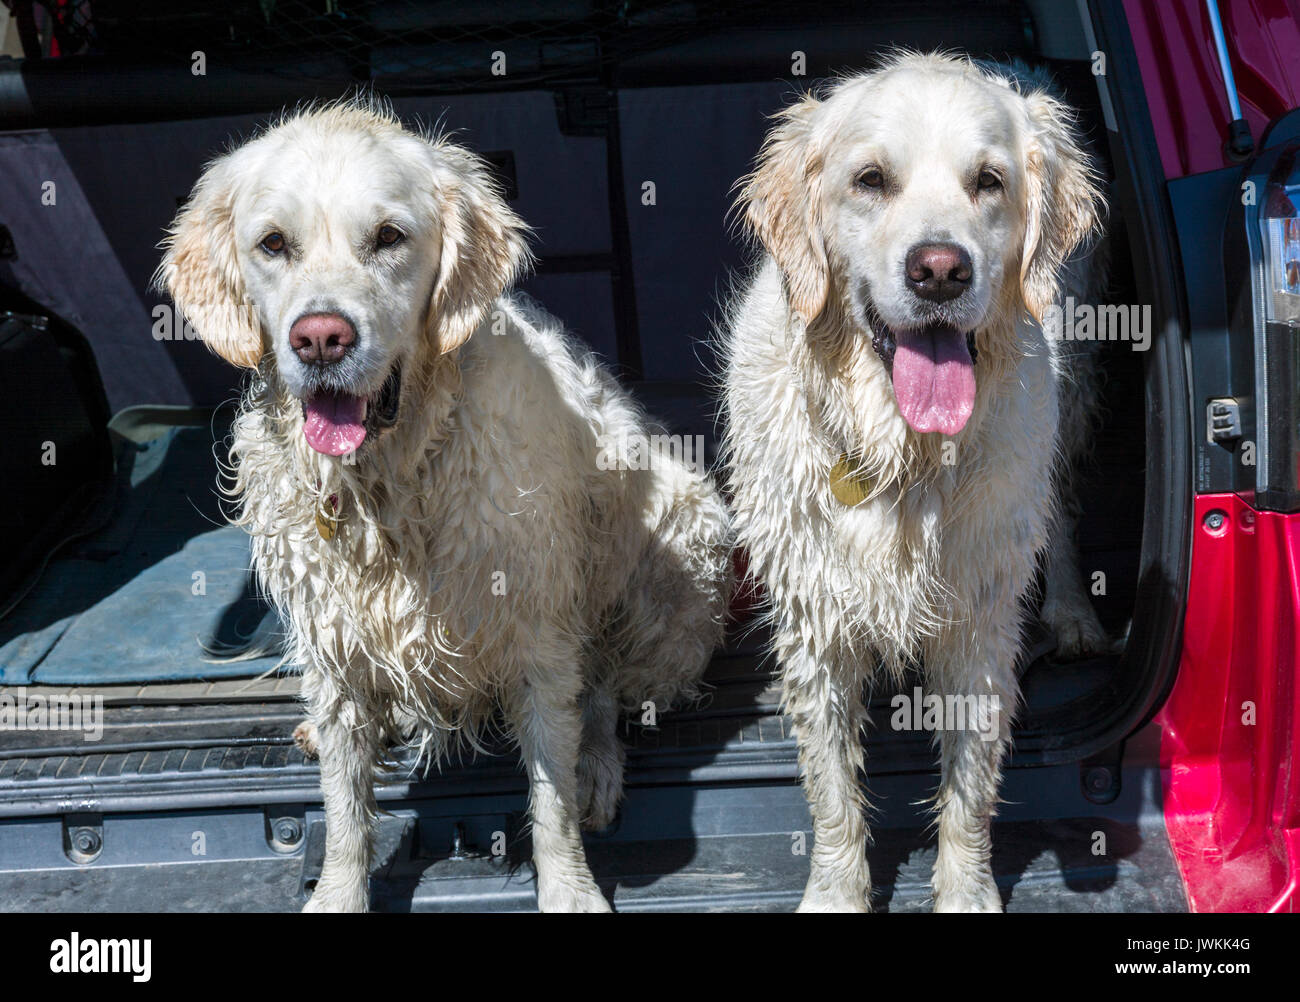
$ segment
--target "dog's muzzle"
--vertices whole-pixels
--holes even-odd
[[[401,389],[401,367],[395,366],[377,393],[367,397],[331,389],[318,390],[303,402],[303,431],[308,444],[319,453],[336,456],[355,452],[370,438],[376,437],[383,431],[396,423],[400,407]]]

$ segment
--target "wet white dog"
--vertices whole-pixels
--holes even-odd
[[[579,826],[606,826],[621,797],[624,749],[615,731],[619,710],[652,702],[662,709],[693,690],[720,636],[730,582],[726,509],[705,477],[668,455],[645,464],[639,451],[653,430],[631,398],[543,312],[505,293],[526,261],[525,227],[500,197],[481,160],[455,144],[407,132],[392,115],[374,104],[341,103],[289,117],[208,167],[171,229],[158,279],[212,349],[231,362],[256,369],[235,424],[230,458],[256,570],[287,625],[314,728],[303,733],[319,752],[327,825],[325,864],[309,910],[365,910],[375,811],[373,781],[386,741],[412,722],[424,750],[435,757],[460,740],[475,743],[499,706],[530,777],[533,854],[541,910],[609,910],[586,862]]]
[[[1096,226],[1100,195],[1068,109],[1038,84],[950,56],[903,54],[783,110],[740,194],[744,219],[767,253],[730,313],[726,338],[727,451],[738,538],[770,596],[786,704],[795,722],[816,839],[803,910],[865,910],[870,907],[860,734],[865,722],[863,688],[880,664],[897,677],[911,664],[923,662],[927,688],[964,712],[938,720],[941,766],[934,906],[939,911],[997,911],[1002,903],[990,867],[990,822],[1018,692],[1016,672],[1024,598],[1054,515],[1059,385],[1066,365],[1038,323],[1059,292],[1063,262]]]

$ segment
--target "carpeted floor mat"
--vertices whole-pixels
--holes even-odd
[[[65,546],[53,556],[31,591],[0,622],[0,684],[96,684],[215,680],[259,675],[276,667],[278,655],[223,662],[222,656],[276,632],[276,615],[260,600],[249,568],[249,542],[242,530],[226,525],[217,484],[217,455],[223,455],[230,414],[221,411],[216,418],[185,410],[142,408],[116,417],[117,484],[112,517],[101,530]]]

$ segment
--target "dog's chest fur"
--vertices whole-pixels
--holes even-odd
[[[475,731],[490,715],[502,692],[516,682],[539,629],[561,625],[577,634],[591,630],[619,582],[602,580],[618,562],[602,548],[614,502],[597,481],[551,475],[553,470],[595,470],[590,436],[554,394],[554,378],[515,342],[485,334],[463,349],[455,371],[427,380],[399,423],[350,466],[306,447],[290,401],[279,400],[270,388],[248,399],[235,427],[233,451],[243,506],[241,522],[253,537],[254,564],[261,582],[288,622],[294,660],[350,685],[361,685],[436,728]],[[338,531],[325,539],[316,526],[318,509],[332,496],[338,500]],[[528,415],[527,427],[512,415]]]
[[[893,670],[922,655],[945,630],[969,621],[979,603],[1017,600],[1032,571],[1033,553],[1042,545],[1049,516],[1057,404],[1050,355],[1036,328],[1017,331],[1027,350],[999,367],[981,351],[975,412],[963,431],[952,438],[912,433],[898,412],[888,376],[865,336],[848,345],[832,365],[787,321],[778,280],[769,272],[761,274],[733,320],[727,388],[731,427],[729,449],[738,538],[749,550],[754,568],[771,591],[779,629],[805,629],[814,622],[820,635],[802,641],[857,660],[869,646]],[[850,508],[831,491],[831,468],[847,452],[877,496]]]

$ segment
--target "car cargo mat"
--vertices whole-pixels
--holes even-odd
[[[179,408],[143,407],[120,412],[111,424],[118,463],[112,517],[103,528],[63,549],[49,564],[39,581],[0,623],[0,684],[80,685],[210,680],[256,676],[276,669],[278,654],[239,660],[229,657],[234,650],[276,646],[277,619],[258,594],[249,566],[249,541],[242,531],[226,524],[217,487],[215,455],[222,455],[232,412]]]

